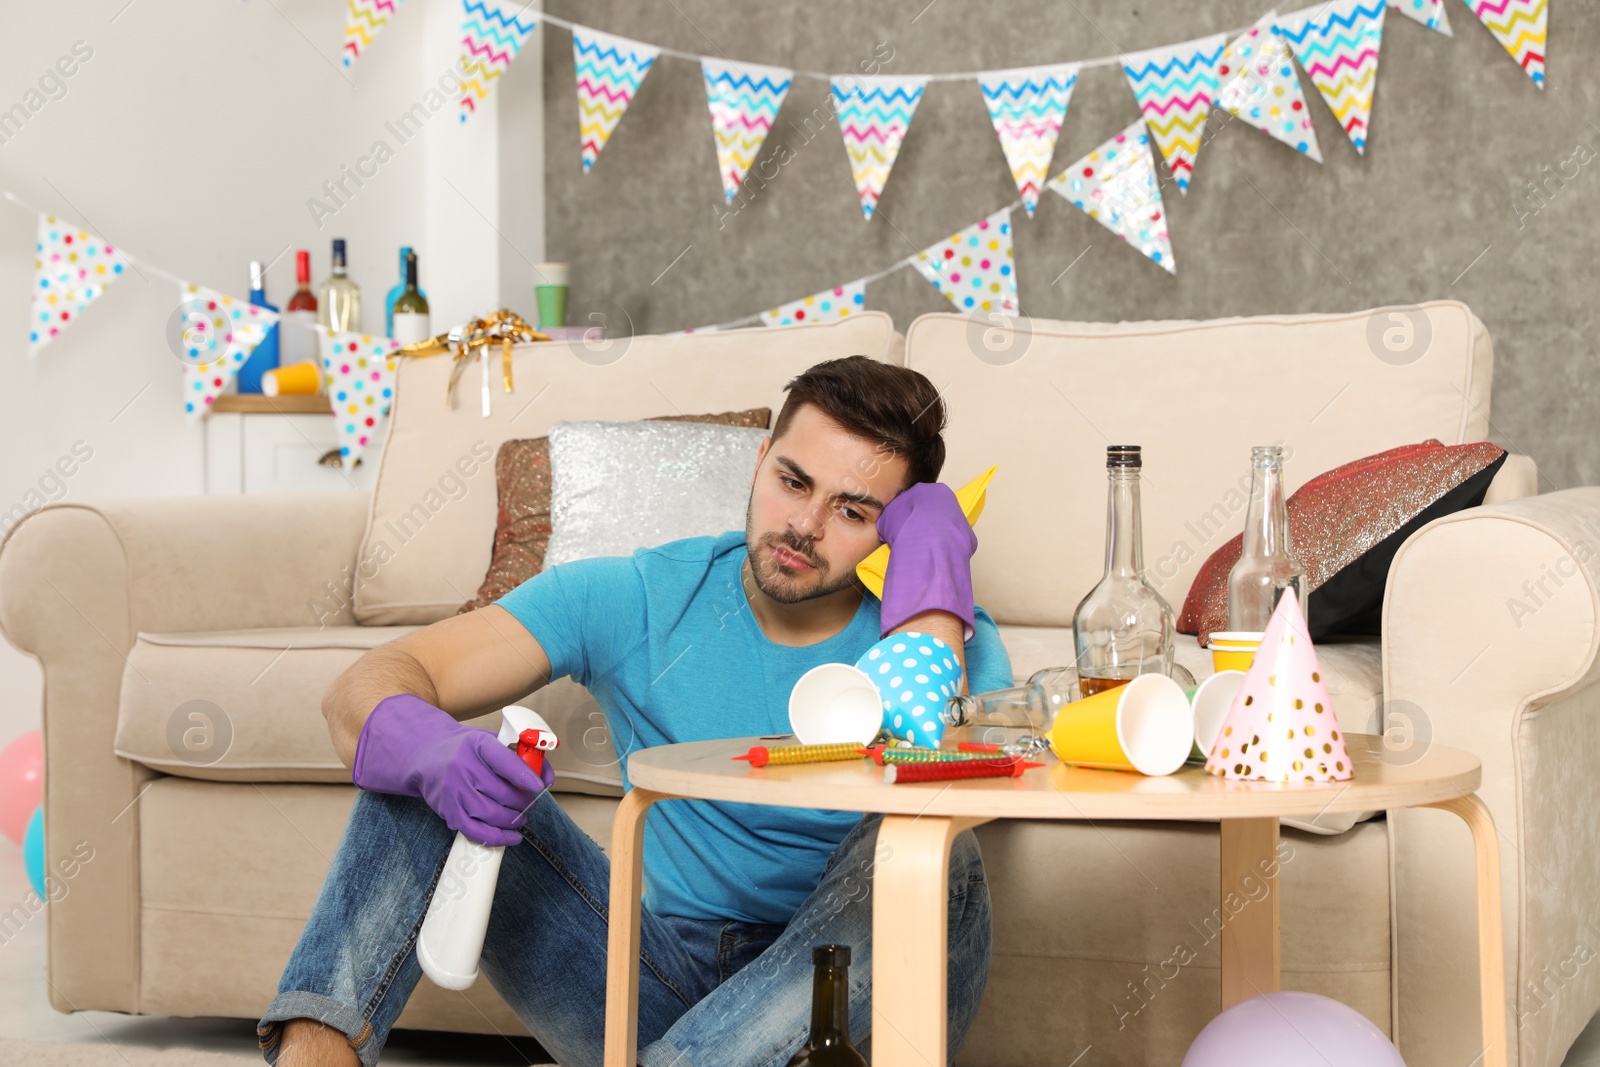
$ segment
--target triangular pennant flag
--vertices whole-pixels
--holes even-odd
[[[346,469],[352,468],[374,434],[378,421],[388,414],[393,395],[397,359],[393,354],[402,344],[389,338],[371,336],[353,332],[322,332],[321,341],[325,388],[333,410],[342,463]]]
[[[1277,25],[1358,152],[1363,154],[1370,126],[1386,0],[1330,0],[1280,18]]]
[[[1273,14],[1269,13],[1225,48],[1218,66],[1220,82],[1219,104],[1234,115],[1320,163],[1322,157],[1288,44],[1276,29]]]
[[[187,417],[192,423],[210,413],[213,402],[279,319],[278,314],[203,286],[188,284],[181,286],[179,311],[171,320],[169,342],[177,352],[182,363],[182,389]]]
[[[732,203],[749,168],[757,157],[792,83],[792,72],[779,68],[706,59],[702,63],[722,184],[727,202]]]
[[[826,323],[838,321],[862,310],[864,306],[865,279],[858,279],[760,313],[760,317],[764,324],[770,327],[809,323]]]
[[[1079,68],[1075,63],[989,72],[979,75],[979,84],[993,124],[1023,203],[1031,219],[1034,214],[1076,81]]]
[[[1542,89],[1545,81],[1545,58],[1548,10],[1547,0],[1465,0],[1473,12],[1494,35],[1530,77],[1536,86]]]
[[[1142,252],[1169,272],[1175,274],[1175,262],[1165,221],[1164,208],[1144,120],[1140,119],[1053,178],[1047,186]]]
[[[1233,779],[1295,783],[1351,780],[1353,769],[1311,639],[1293,589],[1284,590],[1205,764],[1208,773]]]
[[[867,76],[847,76],[833,79],[831,87],[834,105],[864,216],[870,222],[923,92],[925,79],[913,77]]]
[[[126,261],[120,253],[100,238],[52,216],[40,215],[38,224],[34,282],[31,299],[29,355],[33,356],[63,330],[125,270]]]
[[[466,74],[462,81],[461,121],[465,122],[487,96],[495,80],[505,73],[538,23],[538,11],[522,0],[463,0],[463,21],[459,64]]]
[[[1120,59],[1136,99],[1178,187],[1185,195],[1192,179],[1194,162],[1202,143],[1205,121],[1218,92],[1217,65],[1226,41],[1225,34],[1218,34],[1172,46],[1122,55]]]
[[[1389,8],[1446,36],[1454,36],[1448,19],[1444,0],[1387,0]]]
[[[347,0],[347,5],[342,52],[342,64],[347,68],[351,66],[395,14],[398,6],[404,0]]]
[[[588,174],[660,51],[653,46],[575,25],[572,31],[580,126],[581,157],[584,172]]]
[[[1009,208],[1005,208],[979,221],[918,253],[911,264],[960,311],[974,313],[988,311],[1015,316],[1019,313]]]

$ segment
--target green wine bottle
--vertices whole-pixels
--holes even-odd
[[[413,251],[407,251],[405,258],[405,274],[404,289],[395,301],[394,306],[392,339],[404,345],[426,340],[431,337],[429,306],[427,300],[418,289],[417,254]]]
[[[814,976],[812,1023],[808,1041],[789,1062],[788,1067],[867,1067],[867,1061],[850,1042],[848,1015],[850,947],[841,945],[820,945],[813,948]]]

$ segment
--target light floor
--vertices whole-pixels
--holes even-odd
[[[254,1020],[203,1019],[133,1016],[105,1012],[57,1013],[48,1003],[45,981],[46,938],[43,924],[36,920],[0,948],[0,1037],[69,1042],[98,1042],[156,1050],[177,1047],[237,1056],[241,1062],[263,1063],[255,1043]],[[386,1064],[474,1067],[478,1065],[525,1065],[543,1061],[532,1042],[497,1037],[396,1030],[386,1045],[381,1059]],[[0,837],[0,902],[20,901],[30,892],[19,850]],[[1596,1017],[1572,1049],[1563,1067],[1600,1067],[1600,1019]]]

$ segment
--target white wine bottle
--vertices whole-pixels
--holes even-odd
[[[431,337],[429,304],[418,288],[418,262],[416,252],[407,250],[405,256],[404,289],[394,302],[392,339],[404,345],[426,340]]]
[[[359,287],[346,275],[346,241],[335,237],[332,241],[332,268],[330,276],[320,284],[318,294],[318,322],[332,332],[361,331],[361,308]]]

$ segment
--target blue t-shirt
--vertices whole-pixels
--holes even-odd
[[[849,625],[829,639],[798,648],[769,640],[753,616],[740,577],[747,553],[744,530],[684,539],[618,556],[571,561],[538,574],[496,601],[531,632],[552,663],[552,679],[568,675],[586,687],[604,711],[626,789],[629,753],[660,744],[789,733],[787,703],[793,685],[806,670],[826,662],[853,663],[880,639],[880,601],[866,593]],[[659,915],[786,924],[819,882],[828,856],[861,816],[857,813],[709,801],[674,800],[656,803],[647,816],[644,843],[645,905]],[[1012,686],[1011,664],[991,615],[977,606],[974,637],[964,645],[969,690],[979,692]]]

